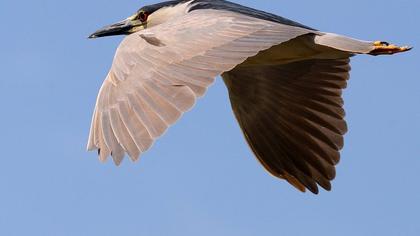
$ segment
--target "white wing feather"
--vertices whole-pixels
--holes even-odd
[[[88,145],[89,150],[100,149],[100,161],[104,161],[111,154],[116,164],[120,164],[126,152],[134,162],[143,153],[151,147],[154,141],[164,133],[168,127],[176,122],[182,114],[192,108],[197,98],[203,96],[207,89],[214,81],[215,77],[226,71],[229,71],[250,57],[255,55],[259,52],[302,35],[315,32],[306,29],[284,25],[257,19],[230,12],[210,10],[201,10],[192,12],[173,21],[162,24],[126,37],[117,50],[112,67],[99,93],[92,123]],[[159,44],[147,42],[144,38],[153,38],[154,41],[158,40]]]

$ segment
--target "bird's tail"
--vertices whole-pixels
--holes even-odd
[[[341,51],[348,52],[354,54],[359,54],[382,55],[390,55],[404,52],[408,51],[412,49],[412,47],[406,46],[401,47],[382,41],[365,41],[359,40],[344,36],[331,33],[323,33],[325,34],[316,35],[314,40],[316,44],[336,49]]]

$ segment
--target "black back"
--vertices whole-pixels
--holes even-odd
[[[189,10],[191,11],[203,9],[207,9],[224,10],[238,13],[246,15],[252,17],[265,20],[287,25],[299,27],[314,30],[314,29],[299,23],[277,15],[248,7],[235,3],[224,0],[194,0],[191,4],[195,5]],[[159,9],[165,7],[174,6],[178,4],[183,3],[190,1],[191,0],[174,0],[172,1],[167,1],[143,7],[139,11],[143,10],[150,14]]]
[[[206,9],[225,10],[234,12],[242,14],[256,18],[265,20],[275,22],[282,24],[293,26],[314,30],[314,29],[299,23],[277,15],[258,10],[238,4],[224,0],[195,0],[191,3],[196,5],[191,8],[190,11],[201,9]],[[182,2],[187,2],[185,1],[179,1]]]

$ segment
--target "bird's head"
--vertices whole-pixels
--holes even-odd
[[[176,1],[169,1],[147,6],[141,8],[133,15],[124,20],[114,24],[104,27],[96,32],[89,36],[89,38],[96,38],[109,36],[122,35],[128,35],[142,30],[146,28],[154,26],[165,22],[177,16],[188,13],[188,1],[182,1],[178,0]]]

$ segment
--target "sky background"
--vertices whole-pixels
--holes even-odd
[[[237,0],[237,2],[278,14],[322,30],[344,34],[367,40],[385,40],[401,44],[409,44],[416,47],[411,53],[389,57],[357,56],[353,61],[352,79],[345,94],[349,131],[332,193],[323,191],[317,196],[298,192],[286,183],[269,176],[257,162],[244,140],[231,111],[225,87],[220,78],[192,111],[186,114],[136,165],[127,160],[117,169],[111,162],[100,164],[94,152],[86,152],[85,148],[93,109],[98,90],[110,66],[115,50],[122,38],[118,37],[87,41],[87,36],[98,28],[125,18],[142,6],[154,1],[117,0],[64,1],[54,0],[23,1],[19,0],[0,0],[1,35],[0,40],[0,108],[0,235],[63,236],[136,236],[140,235],[155,236],[219,236],[338,235],[342,236],[401,235],[420,235],[420,78],[418,70],[420,66],[419,0],[403,0],[391,4],[386,1],[371,0],[335,1]]]

